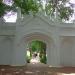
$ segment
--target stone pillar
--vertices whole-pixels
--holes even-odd
[[[54,49],[52,55],[53,53],[52,57],[53,55],[53,66],[58,67],[60,67],[60,39],[58,35],[56,35],[54,39]]]
[[[18,66],[19,65],[20,66],[25,65],[26,62],[25,57],[25,51],[26,53],[25,48],[25,44],[24,40],[22,36],[22,34],[20,30],[21,30],[21,27],[20,26],[16,26],[16,32],[14,42],[14,46],[13,59],[12,65]]]
[[[49,42],[46,47],[46,51],[47,57],[47,63],[48,65],[52,65],[51,60],[51,44]]]

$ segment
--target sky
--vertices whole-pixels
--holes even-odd
[[[6,12],[8,13],[3,16],[5,17],[3,17],[5,22],[12,22],[12,23],[16,22],[17,18],[17,13],[12,11],[8,12]],[[68,23],[72,22],[75,18],[75,6],[74,7],[74,15],[73,13],[72,17],[70,17],[69,21],[66,21],[66,23]],[[3,0],[4,3],[10,6],[12,6],[13,2],[12,0]],[[74,4],[75,5],[75,0],[69,0],[69,2]],[[43,2],[43,6],[45,9],[45,6],[46,0],[42,0]],[[68,4],[65,5],[68,6]]]
[[[17,12],[9,11],[11,12],[6,12],[8,13],[3,16],[5,17],[3,17],[5,22],[10,22],[15,23],[17,19]]]
[[[71,1],[69,2],[74,4],[74,13],[68,22],[72,22],[75,18],[75,0],[69,0]]]
[[[5,22],[8,22],[15,23],[17,19],[17,12],[9,11],[11,12],[7,12],[4,16],[3,18]],[[6,5],[12,6],[13,2],[12,0],[3,0],[3,3],[8,4]]]

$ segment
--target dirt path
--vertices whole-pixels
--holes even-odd
[[[75,68],[73,67],[65,67],[61,68],[51,67],[48,65],[37,63],[39,64],[27,64],[23,66],[5,66],[1,65],[0,68],[0,75],[62,75],[63,73],[68,74],[75,73]]]

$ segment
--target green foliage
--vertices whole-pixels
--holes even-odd
[[[0,2],[0,17],[4,15],[6,12],[6,10],[10,9],[9,8],[7,5],[2,2],[2,0]]]
[[[46,14],[51,16],[54,15],[55,9],[55,7],[53,3],[51,2],[53,1],[49,1],[46,5],[45,8]]]
[[[30,12],[34,14],[37,12],[38,12],[39,8],[39,3],[38,5],[37,0],[14,0],[14,5],[15,3],[16,7],[20,7],[21,9],[21,13],[24,14],[29,14]]]
[[[44,43],[40,41],[36,40],[37,41],[32,41],[32,42],[30,46],[30,48],[31,48],[34,53],[35,51],[38,52],[41,50],[42,50],[43,46]]]
[[[59,12],[57,13],[60,18],[60,19],[69,20],[69,17],[72,16],[73,12],[73,10],[71,6],[67,7],[65,6],[67,2],[68,3],[72,5],[73,4],[69,3],[69,0],[50,0],[46,1],[45,8],[45,9],[44,10],[43,5],[42,0],[13,0],[13,2],[12,6],[9,6],[5,4],[2,2],[4,0],[0,0],[0,17],[3,16],[6,12],[7,11],[14,10],[12,11],[17,11],[17,8],[20,8],[21,10],[21,14],[31,14],[35,15],[37,13],[41,11],[43,12],[43,9],[45,13],[46,12],[47,15],[50,16],[55,16],[56,10]]]
[[[47,63],[47,59],[45,54],[42,54],[40,57],[40,61],[45,64]]]
[[[59,17],[62,19],[69,20],[69,17],[72,16],[73,12],[73,10],[69,7],[61,7],[59,10]]]
[[[0,2],[0,17],[4,15],[5,13],[5,8],[4,4]]]
[[[26,60],[28,64],[29,62],[30,64],[31,56],[26,56]]]
[[[6,5],[5,2],[4,4],[2,0],[0,0],[0,17],[4,16],[4,13],[5,15],[7,11],[10,11],[16,9],[12,6]]]
[[[31,45],[30,46],[30,47],[32,51],[31,50],[32,53],[36,52],[40,54],[39,56],[40,58],[40,62],[45,63],[45,65],[47,60],[46,57],[46,44],[41,41],[35,40],[37,41],[32,41]]]
[[[61,19],[68,20],[69,20],[69,17],[72,16],[73,12],[74,14],[73,10],[74,12],[73,7],[70,6],[74,4],[68,2],[70,1],[68,0],[49,0],[49,2],[47,2],[46,7],[46,14],[52,16],[54,16],[54,14],[56,11],[57,9],[58,13],[57,13],[60,19],[63,20]],[[67,7],[66,7],[66,3],[68,3],[71,5]]]

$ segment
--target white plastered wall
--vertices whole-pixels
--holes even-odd
[[[0,36],[0,65],[10,65],[12,62],[12,57],[13,45],[13,40],[12,36]]]
[[[26,50],[27,44],[28,42],[33,40],[36,39],[43,41],[47,44],[47,51],[46,49],[48,57],[47,60],[47,64],[58,67],[61,66],[75,66],[75,25],[73,24],[58,23],[54,23],[49,20],[48,18],[39,16],[35,17],[27,16],[25,16],[24,20],[19,20],[15,25],[14,23],[14,28],[12,27],[13,25],[13,23],[11,27],[9,23],[9,26],[5,24],[5,26],[3,27],[0,26],[1,27],[0,32],[0,61],[1,59],[0,64],[19,65],[25,65],[26,62],[25,57]],[[13,41],[10,40],[5,37],[6,35],[9,37],[11,37],[7,35],[14,35],[15,35],[14,40],[12,37]],[[5,41],[3,40],[8,39]]]
[[[61,56],[59,57],[62,59],[60,59],[62,67],[63,66],[70,66],[75,67],[75,36],[62,36],[61,39],[61,47],[60,52]]]
[[[27,45],[28,42],[33,40],[36,39],[43,41],[47,44],[47,51],[46,49],[47,52],[47,56],[48,54],[47,59],[47,64],[58,67],[59,65],[60,67],[59,50],[58,48],[59,42],[57,46],[56,42],[58,41],[58,38],[56,38],[60,36],[57,36],[57,28],[54,28],[52,25],[50,28],[49,24],[39,17],[34,17],[36,18],[32,17],[34,18],[29,17],[29,21],[26,22],[26,21],[22,23],[19,24],[18,22],[19,25],[16,26],[16,32],[15,36],[16,34],[15,39],[15,45],[14,49],[13,60],[12,65],[25,65],[26,61],[25,56]],[[26,17],[25,21],[27,19]]]

